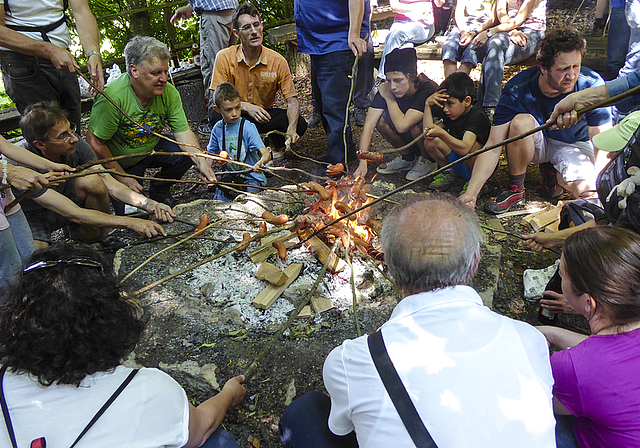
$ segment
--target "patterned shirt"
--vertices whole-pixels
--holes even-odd
[[[194,10],[200,9],[204,11],[219,11],[231,9],[234,9],[238,7],[238,0],[188,0]]]

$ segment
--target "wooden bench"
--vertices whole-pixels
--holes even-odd
[[[272,46],[284,46],[287,59],[293,74],[301,75],[308,74],[309,68],[309,56],[298,53],[297,48],[297,36],[295,23],[289,23],[269,30],[268,41]],[[606,57],[607,37],[587,37],[587,51],[582,64],[598,72],[603,73],[606,63]],[[438,37],[424,44],[415,47],[419,60],[440,60],[442,55],[442,45],[445,39],[444,37]],[[374,47],[375,59],[380,59],[384,50],[384,42]],[[519,64],[531,66],[536,64],[535,55],[525,60]],[[385,8],[379,17],[382,17],[389,12]],[[377,30],[383,33],[387,30]]]

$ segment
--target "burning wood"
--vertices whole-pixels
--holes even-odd
[[[367,195],[370,191],[370,186],[366,185],[363,177],[359,177],[355,180],[344,177],[337,181],[327,181],[326,188],[314,182],[301,185],[307,190],[307,194],[315,195],[316,201],[305,200],[306,207],[301,215],[295,218],[293,231],[307,230],[311,229],[316,230],[333,221],[373,201]],[[377,251],[372,246],[372,241],[377,232],[381,228],[381,224],[370,218],[368,209],[365,209],[324,229],[319,235],[326,241],[330,243],[339,238],[343,250],[349,245],[367,254],[378,255]]]

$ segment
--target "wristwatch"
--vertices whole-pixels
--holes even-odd
[[[490,38],[492,36],[492,32],[490,27],[488,30],[487,28],[487,38]]]

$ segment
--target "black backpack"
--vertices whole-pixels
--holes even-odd
[[[598,224],[606,224],[607,222],[604,209],[595,201],[588,199],[579,198],[564,205],[560,213],[560,222],[557,228],[560,230],[581,225],[585,222],[595,219]]]
[[[637,190],[627,197],[627,206],[623,209],[618,208],[618,204],[622,197],[618,196],[617,192],[607,199],[614,187],[629,177],[627,171],[631,166],[636,166],[640,167],[640,126],[631,138],[628,143],[605,167],[598,176],[596,183],[597,192],[604,208],[604,212],[609,223],[621,227],[628,229],[640,234],[640,194]]]

